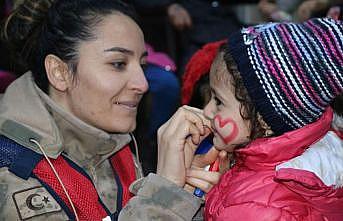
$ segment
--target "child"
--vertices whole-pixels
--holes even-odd
[[[330,107],[330,102],[343,92],[343,30],[342,21],[325,18],[310,20],[301,24],[282,23],[261,25],[245,29],[229,38],[228,44],[222,46],[212,66],[210,74],[211,100],[204,110],[204,115],[211,120],[214,133],[213,143],[217,149],[235,153],[235,165],[221,177],[220,182],[207,194],[205,208],[205,217],[207,221],[216,220],[272,221],[281,220],[343,220],[343,165],[342,118],[335,114]]]

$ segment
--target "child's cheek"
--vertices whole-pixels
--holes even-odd
[[[226,144],[230,143],[231,142],[237,137],[239,130],[236,122],[232,119],[228,117],[228,118],[223,119],[221,115],[216,115],[214,119],[214,123],[216,131],[224,142]]]

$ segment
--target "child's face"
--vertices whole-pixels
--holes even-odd
[[[217,150],[225,150],[231,153],[237,145],[245,143],[249,141],[250,129],[248,121],[244,120],[243,119],[240,114],[240,102],[235,97],[234,92],[234,88],[231,83],[233,79],[231,74],[227,73],[226,66],[221,56],[218,56],[211,67],[210,76],[211,99],[204,109],[205,116],[211,120],[211,123],[214,134],[213,143]]]

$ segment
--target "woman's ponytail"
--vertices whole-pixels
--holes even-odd
[[[25,0],[22,4],[18,5],[18,6],[8,17],[5,21],[3,28],[2,35],[3,40],[8,46],[12,54],[11,54],[15,72],[24,71],[31,69],[34,62],[32,59],[35,57],[34,53],[37,48],[40,34],[43,28],[44,24],[46,20],[48,11],[53,1],[54,0]]]

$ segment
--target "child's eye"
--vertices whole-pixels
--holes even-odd
[[[221,100],[214,96],[215,104],[218,106],[222,104]]]
[[[114,62],[110,64],[116,69],[121,71],[122,70],[125,68],[126,64],[125,62],[120,61],[118,62]]]

